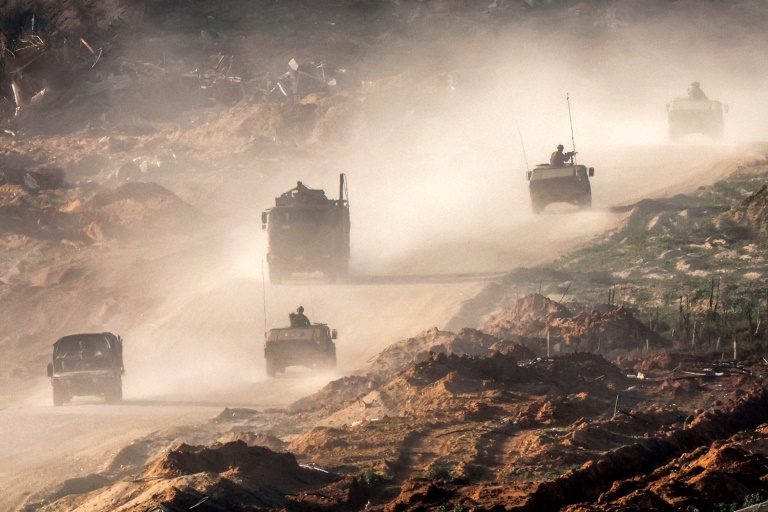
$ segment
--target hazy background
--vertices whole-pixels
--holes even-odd
[[[275,173],[262,161],[258,175],[240,175],[240,190],[232,190],[217,234],[203,247],[175,255],[172,264],[179,276],[195,276],[168,287],[166,303],[127,336],[142,346],[128,357],[132,375],[152,372],[151,385],[142,386],[131,380],[128,388],[133,396],[210,390],[254,384],[267,395],[261,355],[264,298],[267,304],[266,329],[286,324],[288,312],[303,304],[310,318],[340,329],[339,358],[341,370],[355,370],[388,343],[447,321],[481,283],[433,284],[435,274],[495,272],[543,262],[620,221],[607,207],[664,191],[725,170],[718,163],[740,154],[746,142],[768,138],[763,85],[766,73],[763,31],[737,24],[739,20],[710,18],[708,7],[689,4],[684,8],[667,7],[667,13],[644,11],[624,22],[620,10],[602,20],[525,18],[501,27],[413,28],[416,37],[394,37],[364,56],[364,67],[376,81],[368,87],[350,124],[341,127],[335,144],[283,166]],[[313,275],[281,287],[261,284],[266,235],[260,232],[260,211],[273,206],[273,198],[301,181],[336,198],[339,171],[348,175],[352,218],[352,282],[329,286]],[[525,177],[526,166],[546,161],[558,142],[571,149],[571,135],[566,94],[570,94],[572,121],[579,162],[596,168],[593,211],[575,213],[569,206],[553,206],[541,217],[531,214]],[[713,144],[705,137],[691,136],[676,145],[668,144],[665,105],[674,96],[685,96],[689,83],[698,80],[709,97],[730,105],[724,144]],[[389,276],[388,284],[358,284],[369,276]],[[158,360],[173,359],[173,367],[159,374],[155,369]],[[403,277],[421,275],[425,284],[402,284]],[[312,377],[318,386],[332,376]],[[307,382],[298,382],[296,392],[306,389]]]

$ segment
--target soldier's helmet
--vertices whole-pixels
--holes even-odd
[[[301,314],[302,312],[303,314],[304,310],[303,306],[299,306],[297,309],[297,312]]]
[[[557,146],[558,151],[559,150],[563,150],[564,148],[565,147],[561,144]]]

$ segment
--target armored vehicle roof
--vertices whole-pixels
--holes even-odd
[[[61,338],[54,343],[54,347],[64,347],[77,344],[81,341],[98,343],[104,341],[105,341],[111,346],[117,343],[117,338],[114,334],[107,332],[101,333],[85,333],[68,335]]]
[[[722,110],[721,102],[717,100],[693,100],[686,98],[674,98],[671,103],[670,110],[702,111],[715,110]]]
[[[324,205],[335,201],[327,198],[324,191],[319,189],[311,189],[299,181],[296,187],[282,194],[275,199],[276,206],[288,206],[310,204]]]

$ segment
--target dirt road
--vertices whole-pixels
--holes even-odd
[[[504,168],[492,169],[489,181],[477,185],[487,191],[487,201],[477,218],[471,218],[478,210],[446,205],[447,219],[461,218],[462,222],[443,222],[434,236],[421,236],[435,225],[395,225],[389,234],[415,232],[419,241],[386,253],[391,261],[368,257],[366,222],[378,223],[376,207],[360,199],[354,237],[361,235],[353,248],[353,275],[348,283],[335,285],[304,281],[262,288],[260,261],[264,252],[263,237],[254,237],[251,228],[231,229],[214,242],[219,250],[204,254],[186,245],[156,258],[199,271],[157,276],[169,300],[138,328],[122,333],[126,339],[125,405],[104,407],[85,400],[57,409],[47,406],[50,388],[42,374],[34,393],[0,410],[1,452],[4,456],[0,480],[4,485],[0,509],[11,510],[20,505],[28,493],[51,487],[67,478],[92,472],[113,449],[158,429],[205,420],[226,406],[245,405],[253,407],[286,404],[357,368],[390,343],[434,326],[444,327],[465,300],[472,298],[495,273],[546,261],[616,225],[622,217],[608,212],[609,206],[711,182],[731,166],[732,150],[722,146],[612,148],[592,155],[589,163],[598,169],[593,183],[594,211],[559,215],[569,208],[555,208],[537,217],[530,212],[524,178],[516,181],[507,189],[496,186],[493,173],[503,177]],[[319,374],[296,370],[275,381],[265,378],[261,349],[264,327],[284,324],[288,313],[301,304],[312,321],[323,321],[340,331],[338,372]],[[258,227],[257,212],[250,212],[241,225]],[[362,186],[356,197],[366,197]]]

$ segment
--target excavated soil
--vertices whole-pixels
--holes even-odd
[[[768,423],[768,393],[765,389],[766,362],[759,360],[738,364],[667,352],[623,357],[614,364],[599,355],[581,352],[548,358],[518,359],[509,351],[490,349],[492,335],[470,330],[457,335],[432,329],[415,338],[403,340],[400,351],[389,351],[389,365],[373,364],[381,373],[340,379],[283,411],[228,410],[203,429],[227,444],[208,447],[182,445],[156,459],[134,480],[118,482],[80,497],[67,497],[43,510],[58,511],[74,505],[99,507],[106,503],[120,510],[167,506],[171,511],[207,496],[210,510],[231,507],[235,509],[344,510],[421,511],[462,506],[467,510],[597,510],[642,509],[675,510],[689,506],[703,510],[715,503],[742,504],[766,491],[768,444],[763,424]],[[566,312],[533,295],[520,303],[546,305],[538,311]],[[403,347],[410,347],[413,361],[399,366]],[[446,347],[456,340],[459,351],[478,351],[484,355],[457,354]],[[442,347],[423,356],[414,347],[424,344]],[[257,425],[269,425],[268,431],[249,430]],[[304,468],[297,478],[296,459]],[[286,452],[279,456],[263,445]],[[269,465],[270,475],[259,473]]]
[[[480,330],[497,338],[508,339],[517,339],[539,356],[549,339],[550,353],[581,351],[608,353],[615,350],[656,349],[670,346],[670,343],[637,319],[632,313],[623,307],[609,308],[602,311],[595,309],[588,313],[582,312],[574,314],[566,307],[538,294],[534,294],[518,300],[513,307],[505,308],[493,315]],[[582,305],[576,305],[580,310]]]
[[[36,381],[55,334],[111,324],[131,328],[162,303],[170,284],[162,280],[167,271],[153,244],[175,245],[170,235],[205,227],[205,213],[251,208],[251,192],[271,177],[328,158],[325,152],[360,143],[372,148],[418,136],[407,117],[387,119],[393,90],[416,116],[450,97],[453,77],[440,67],[417,64],[411,69],[384,59],[367,66],[365,57],[384,47],[402,50],[409,37],[425,39],[449,26],[456,34],[499,16],[512,18],[542,6],[540,2],[371,2],[341,1],[343,19],[329,16],[327,5],[314,2],[163,2],[70,0],[3,4],[0,159],[0,293],[4,330],[1,349],[20,353],[0,372],[0,384]],[[680,510],[740,506],[768,495],[768,398],[765,359],[731,362],[667,352],[671,344],[624,307],[563,304],[535,293],[496,313],[483,327],[454,333],[434,328],[390,346],[356,374],[339,379],[283,410],[228,409],[208,424],[139,440],[119,451],[101,473],[66,480],[47,504],[35,502],[28,510],[202,511],[247,510],[330,511]],[[624,24],[640,11],[632,2],[620,2],[610,10],[590,1],[541,9],[549,19],[593,13],[588,27]],[[765,236],[765,188],[724,214],[748,236]],[[638,203],[627,224],[656,232],[681,221],[666,214],[663,203]],[[291,58],[306,78],[289,94],[280,78],[289,72]],[[467,67],[466,81],[482,83],[490,70]],[[764,19],[734,9],[745,25]],[[316,27],[343,25],[354,28],[330,34]],[[366,122],[375,115],[391,128]],[[693,219],[705,209],[690,209]]]

